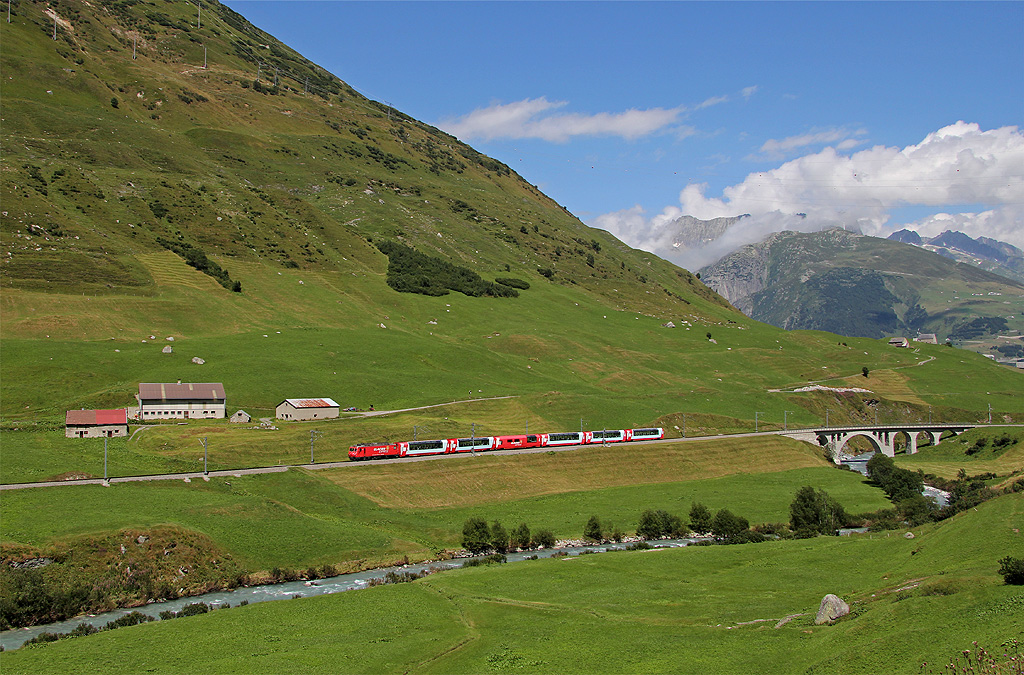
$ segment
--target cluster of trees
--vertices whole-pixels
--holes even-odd
[[[388,285],[396,291],[436,296],[446,295],[451,291],[456,291],[472,297],[518,297],[518,291],[506,285],[486,281],[470,269],[452,264],[439,258],[421,253],[412,248],[393,241],[383,241],[376,246],[390,259],[386,279]]]
[[[996,478],[996,474],[986,473],[970,477],[962,467],[955,481],[895,467],[893,459],[878,453],[867,464],[869,476],[883,489],[893,502],[894,508],[863,514],[859,517],[869,522],[872,530],[896,529],[904,525],[917,526],[924,523],[940,521],[971,508],[998,495],[999,491],[988,486],[986,480]],[[946,506],[939,507],[937,503],[922,494],[925,479],[936,487],[950,493]],[[1024,491],[1024,481],[1021,485],[1013,484],[1007,487],[1006,492]]]
[[[835,534],[841,527],[850,526],[854,521],[840,504],[825,491],[808,486],[804,486],[798,490],[793,501],[790,506],[790,525],[796,537],[803,538],[821,534],[828,535]]]
[[[165,248],[175,253],[180,257],[190,266],[212,277],[225,288],[240,293],[242,289],[241,282],[232,280],[227,270],[222,268],[216,263],[208,259],[204,252],[188,243],[170,240],[158,236],[157,242]]]
[[[899,502],[915,496],[920,496],[923,489],[923,478],[921,474],[895,466],[893,459],[878,451],[867,463],[866,467],[869,477],[882,488],[882,489],[893,502]]]
[[[471,517],[464,522],[462,546],[471,553],[476,555],[491,551],[501,554],[511,551],[553,547],[555,543],[554,535],[548,530],[542,530],[532,533],[527,523],[522,523],[510,532],[497,520],[489,526],[483,518]]]

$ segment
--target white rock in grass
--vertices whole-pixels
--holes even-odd
[[[833,594],[828,594],[822,599],[815,621],[816,626],[826,623],[830,623],[850,613],[849,605],[839,597]]]

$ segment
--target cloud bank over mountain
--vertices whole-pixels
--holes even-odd
[[[984,131],[977,124],[960,121],[929,134],[920,143],[902,148],[875,146],[847,155],[842,152],[859,142],[864,130],[817,130],[802,136],[767,143],[761,148],[764,153],[784,152],[824,138],[833,139],[838,145],[785,162],[775,169],[749,174],[741,183],[724,188],[720,197],[707,196],[705,184],[689,184],[680,191],[678,206],[668,206],[651,218],[638,207],[598,216],[590,224],[609,231],[634,246],[656,253],[692,269],[708,264],[738,246],[759,241],[772,232],[784,230],[814,231],[831,227],[846,227],[874,235],[888,235],[892,209],[912,206],[934,208],[936,213],[913,223],[899,224],[932,236],[946,229],[958,229],[972,236],[986,236],[1024,247],[1024,134],[1014,125]],[[704,248],[683,250],[673,247],[672,222],[686,214],[704,220],[748,214],[721,239]]]

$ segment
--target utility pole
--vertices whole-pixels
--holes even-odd
[[[259,82],[260,78],[262,62],[258,62],[258,69],[256,78],[256,82]]]
[[[11,23],[11,0],[8,0],[8,4],[7,21],[9,23]]]
[[[136,60],[137,46],[137,36],[133,36],[133,60]]]
[[[201,28],[201,0],[197,0],[198,13],[197,20],[197,29]]]
[[[793,411],[784,411],[784,431],[788,431],[788,414],[792,412]]]
[[[830,425],[829,424],[829,417],[830,409],[826,409],[826,427],[827,429]]]
[[[204,47],[204,62],[203,69],[207,69],[207,48],[204,44],[203,49]]]
[[[418,430],[418,426],[414,425],[414,441],[418,440],[417,439]]]
[[[607,429],[605,428],[602,433],[602,445],[607,445]]]
[[[108,441],[107,437],[104,437],[104,482],[107,483],[108,481],[108,473],[107,469],[108,465]]]
[[[932,406],[929,406],[929,425],[932,424]]]
[[[276,89],[278,86],[278,79],[279,69],[276,65],[275,68],[275,72],[274,85]]]
[[[529,433],[529,423],[527,418],[525,425],[527,436]]]
[[[756,410],[755,415],[755,432],[756,434],[759,430],[758,423],[758,418],[760,414],[764,414],[761,412],[757,412]]]
[[[55,10],[54,12],[54,19],[53,36],[53,40],[56,41],[57,37],[57,15]]]
[[[683,413],[682,438],[686,438],[686,413]]]
[[[475,456],[475,421],[471,427],[471,454]]]
[[[204,475],[208,475],[208,460],[207,437],[200,438],[200,441],[204,448]]]
[[[310,464],[315,464],[314,455],[314,443],[316,439],[323,435],[319,430],[310,430],[310,449],[311,457]]]
[[[988,403],[988,424],[992,424],[992,408],[990,403]]]

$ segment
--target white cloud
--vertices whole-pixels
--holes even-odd
[[[972,236],[988,236],[1024,247],[1024,135],[1014,125],[985,131],[976,124],[957,122],[928,135],[920,143],[902,148],[877,146],[845,156],[832,147],[787,162],[772,170],[751,174],[741,183],[725,188],[719,197],[706,196],[707,185],[689,184],[679,193],[679,206],[670,206],[649,220],[636,208],[595,218],[594,225],[615,233],[627,243],[651,251],[695,270],[744,244],[756,242],[775,231],[790,230],[812,231],[837,226],[855,227],[868,234],[886,236],[892,207],[923,206],[952,210],[961,205],[983,205],[983,211],[934,215],[910,226],[925,233],[937,233],[944,229],[959,229]],[[749,214],[721,240],[703,249],[680,251],[672,249],[670,221],[682,214],[704,219]]]
[[[631,140],[667,129],[678,123],[686,108],[682,106],[670,108],[633,109],[618,113],[600,113],[589,115],[574,113],[553,113],[559,108],[566,106],[567,102],[551,102],[543,97],[504,104],[496,103],[486,108],[481,108],[461,117],[446,119],[439,123],[440,128],[463,140],[475,139],[492,140],[497,138],[518,139],[531,138],[564,143],[575,136],[617,136]]]
[[[745,88],[741,90],[741,95],[745,98],[743,99],[748,99],[754,95],[758,90],[760,86],[750,86]]]
[[[800,150],[809,146],[818,146],[837,143],[837,150],[848,150],[862,143],[857,137],[867,135],[867,130],[859,129],[852,132],[844,128],[831,128],[833,129],[814,130],[802,135],[788,137],[781,140],[770,139],[761,146],[760,151],[766,158],[780,159],[790,154],[795,150]]]
[[[729,101],[729,96],[717,96],[709,98],[697,105],[695,109],[702,109],[714,106]]]

